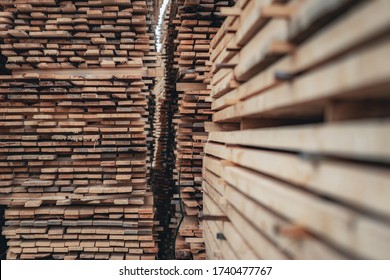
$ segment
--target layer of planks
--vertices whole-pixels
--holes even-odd
[[[1,233],[0,235],[0,260],[4,260],[6,259],[7,245],[7,241],[3,235]],[[0,53],[0,75],[4,75],[7,74],[7,70],[5,68],[6,58]],[[4,213],[6,206],[0,204],[0,228],[1,230],[4,226],[5,221],[4,218]],[[3,10],[3,9],[0,5],[0,12],[4,11]],[[0,44],[2,44],[2,39],[0,39]]]
[[[141,206],[56,206],[34,208],[30,209],[22,208],[11,208],[7,210],[5,216],[7,225],[2,232],[8,240],[8,248],[7,259],[95,259],[106,260],[111,259],[124,260],[154,259],[157,250],[152,232],[153,224],[153,215],[152,199]]]
[[[167,79],[173,86],[171,95],[176,108],[173,120],[175,135],[175,162],[174,178],[177,190],[173,197],[172,202],[177,210],[172,215],[172,221],[171,228],[173,229],[175,258],[180,259],[205,259],[201,220],[202,212],[202,170],[203,148],[207,138],[207,133],[204,129],[204,123],[211,120],[210,101],[210,91],[208,87],[210,81],[209,50],[211,41],[222,23],[224,17],[220,14],[220,9],[229,5],[229,1],[207,0],[180,0],[171,2],[167,46]]]
[[[0,260],[4,260],[6,259],[7,249],[7,241],[3,235],[1,233],[0,235]],[[5,207],[4,205],[0,205],[0,228],[3,228],[5,224],[4,215]]]
[[[62,0],[32,1],[23,0],[19,1],[0,1],[0,5],[4,5],[4,10],[1,14],[0,36],[5,41],[1,46],[2,53],[8,58],[7,68],[13,70],[42,69],[66,69],[102,67],[106,68],[123,67],[133,67],[140,71],[146,71],[145,64],[154,62],[156,58],[152,51],[154,47],[149,45],[150,41],[150,35],[149,31],[151,24],[149,13],[152,8],[152,3],[144,0],[136,1],[125,0],[69,1]]]
[[[5,56],[0,53],[0,75],[9,74],[9,71],[5,68],[6,60],[7,60]],[[4,30],[4,24],[3,26],[4,19],[7,23],[8,21],[8,19],[5,19],[1,16],[4,14],[3,9],[3,8],[0,4],[0,30]],[[4,39],[0,38],[0,44],[3,44],[3,40]]]
[[[212,259],[390,259],[390,168],[390,65],[387,60],[390,54],[390,2],[386,0],[370,1],[346,1],[298,0],[284,1],[262,0],[239,0],[234,7],[221,11],[228,17],[211,43],[212,100],[213,122],[207,128],[210,132],[205,154],[203,174],[204,208],[204,235],[207,257]]]
[[[3,232],[9,240],[9,258],[32,258],[50,255],[57,258],[69,257],[94,258],[107,258],[116,256],[114,248],[107,245],[111,241],[115,242],[119,235],[126,240],[128,234],[134,234],[127,246],[129,257],[151,257],[155,252],[152,230],[153,226],[153,198],[148,186],[149,160],[146,135],[148,129],[147,92],[141,77],[132,76],[98,77],[89,78],[42,75],[6,76],[1,77],[1,109],[2,114],[1,143],[1,204],[7,203],[10,207],[6,212],[6,227]],[[68,240],[76,242],[88,237],[93,251],[87,251],[89,247],[75,246],[79,249],[74,252],[64,242]],[[40,250],[41,240],[50,247]],[[146,238],[146,247],[136,238]],[[90,206],[97,204],[107,205],[99,208]],[[53,231],[63,233],[50,236]],[[98,246],[99,240],[103,241],[102,247]],[[99,233],[100,226],[105,234]],[[82,233],[91,233],[85,237]],[[54,250],[58,244],[58,251]]]
[[[0,34],[5,43],[1,45],[2,53],[9,59],[5,67],[14,71],[12,75],[0,76],[0,204],[6,204],[4,235],[8,240],[7,259],[154,259],[158,251],[156,242],[153,197],[150,187],[150,174],[153,145],[151,127],[153,116],[153,101],[150,94],[156,74],[157,63],[150,17],[153,2],[124,0],[80,1],[48,1],[1,1],[3,8]]]

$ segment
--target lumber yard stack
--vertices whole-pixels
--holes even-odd
[[[7,242],[4,236],[0,234],[0,260],[5,260],[6,258],[7,246]],[[0,75],[4,75],[8,72],[5,67],[6,59],[0,52]],[[3,8],[0,5],[0,29],[1,31],[6,30],[7,26],[8,20],[3,18],[2,17]],[[2,229],[5,223],[4,218],[4,213],[6,206],[4,205],[0,205],[0,229]],[[4,43],[3,42],[1,38],[0,39],[0,44]],[[3,177],[0,177],[1,181]]]
[[[7,16],[8,14],[3,12],[3,9],[0,5],[0,32],[2,31],[6,31],[9,27],[10,20],[9,19]],[[6,60],[7,60],[5,56],[0,53],[0,75],[9,74],[9,71],[5,68]],[[0,38],[0,44],[3,44],[3,40],[4,39]]]
[[[0,260],[4,260],[6,259],[7,249],[7,241],[3,235],[0,235]],[[3,228],[4,224],[5,226],[5,221],[3,217],[4,217],[5,207],[6,206],[2,205],[0,207],[0,228]]]
[[[6,66],[13,74],[0,77],[0,124],[0,173],[1,179],[0,204],[6,204],[4,235],[8,240],[7,259],[154,259],[158,251],[156,242],[153,195],[150,189],[150,172],[153,146],[151,124],[153,117],[153,103],[150,94],[158,68],[150,17],[153,2],[120,0],[84,1],[1,1],[4,11],[0,16],[9,20],[0,33],[4,41],[1,46],[2,54],[8,58]]]
[[[171,2],[170,13],[170,27],[168,31],[168,39],[167,54],[170,58],[167,62],[169,83],[174,85],[172,97],[176,107],[173,122],[176,142],[174,147],[176,161],[174,173],[174,178],[178,191],[174,194],[172,202],[177,209],[172,217],[172,225],[174,240],[173,244],[176,258],[181,259],[201,259],[205,257],[201,223],[202,209],[202,170],[203,148],[204,144],[207,140],[207,133],[204,129],[204,123],[211,120],[210,101],[210,91],[208,87],[210,80],[209,52],[210,42],[218,30],[223,21],[223,17],[220,12],[221,8],[231,5],[231,1],[207,0],[180,0]]]
[[[146,125],[145,118],[147,101],[146,96],[141,90],[144,85],[141,78],[136,76],[87,78],[58,76],[38,74],[25,76],[2,76],[2,96],[6,99],[2,101],[3,125],[1,138],[2,144],[2,187],[1,203],[8,202],[10,207],[6,211],[6,227],[3,233],[9,240],[9,259],[13,256],[25,258],[46,256],[51,251],[40,251],[40,240],[53,249],[53,257],[63,257],[56,252],[70,253],[67,247],[84,248],[79,246],[66,246],[66,241],[81,241],[83,233],[90,233],[88,241],[93,250],[99,249],[98,241],[104,242],[102,247],[114,247],[107,246],[116,233],[123,238],[129,238],[125,234],[132,232],[136,244],[143,233],[148,236],[149,245],[154,244],[151,230],[153,226],[153,215],[152,194],[148,191]],[[96,252],[96,257],[111,255],[106,250]],[[142,247],[133,244],[130,238],[129,244],[139,252]],[[101,225],[106,234],[100,236],[97,231]],[[97,210],[91,205],[107,205]],[[52,231],[61,233],[53,237],[49,236]],[[80,257],[90,256],[92,254],[81,252]],[[33,249],[24,248],[26,242],[30,244]],[[21,239],[26,239],[25,234],[30,234],[28,242]],[[57,244],[61,251],[55,251]],[[64,215],[62,223],[58,220]],[[87,217],[86,221],[78,218]],[[73,233],[79,234],[67,236]]]
[[[1,47],[3,55],[8,57],[7,68],[11,70],[40,69],[65,69],[103,67],[107,68],[118,67],[130,67],[139,68],[143,67],[143,63],[151,58],[147,55],[150,50],[148,32],[150,21],[147,17],[149,8],[146,1],[111,0],[91,1],[64,1],[49,0],[45,1],[1,1],[0,4],[4,5],[3,18],[9,20],[8,30],[0,32],[4,42]]]
[[[160,15],[160,10],[162,5],[164,1],[162,0],[155,0],[151,1],[153,2],[153,16],[155,23],[154,27],[155,25],[156,27],[158,19]]]
[[[207,258],[212,259],[388,259],[390,255],[390,194],[389,190],[390,140],[390,65],[386,59],[390,54],[390,1],[330,1],[310,0],[272,1],[238,0],[234,7],[221,11],[228,16],[221,28],[211,42],[212,86],[211,94],[213,114],[203,167],[204,215],[204,234]]]
[[[170,149],[173,138],[171,127],[170,109],[171,103],[170,92],[167,88],[167,84],[165,76],[156,78],[155,86],[153,89],[153,93],[155,100],[155,107],[153,131],[154,147],[154,152],[152,168],[152,189],[155,197],[156,217],[159,222],[158,232],[159,234],[159,259],[169,259],[171,256],[171,249],[170,245],[172,240],[171,231],[169,227],[172,208],[170,201],[174,187],[174,183],[172,177],[173,162]],[[160,27],[161,35],[161,44],[165,46],[167,32],[169,11],[167,11],[163,19],[162,27]],[[164,46],[159,55],[159,61],[161,69],[166,70],[166,50]]]
[[[165,85],[165,78],[158,78],[156,81],[156,85],[153,91],[156,103],[155,108],[153,131],[154,147],[154,157],[152,169],[152,190],[155,198],[156,214],[157,219],[160,223],[158,230],[160,237],[160,246],[164,246],[169,242],[169,238],[166,234],[170,232],[166,225],[169,225],[170,209],[171,207],[169,202],[170,198],[169,193],[171,186],[171,182],[168,170],[167,153],[168,139],[168,120],[167,118],[168,100],[166,96]],[[164,249],[160,249],[158,254],[165,254]],[[162,61],[160,66],[164,67],[164,63]]]

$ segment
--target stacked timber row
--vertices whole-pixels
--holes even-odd
[[[160,224],[157,230],[160,236],[160,245],[162,246],[167,243],[165,235],[168,229],[163,226],[167,224],[166,220],[169,219],[169,207],[170,209],[168,190],[169,192],[169,177],[167,171],[167,161],[166,154],[168,142],[167,123],[167,103],[165,87],[165,79],[163,77],[156,79],[156,85],[153,90],[153,94],[156,102],[155,106],[156,110],[155,110],[153,130],[154,146],[154,160],[152,166],[152,179],[151,184],[155,200],[156,212],[156,217]],[[159,254],[164,253],[160,249]],[[164,63],[161,63],[163,68]]]
[[[156,103],[155,119],[154,123],[153,132],[155,144],[154,159],[152,168],[153,172],[152,182],[153,192],[155,196],[156,216],[159,223],[159,259],[172,259],[172,247],[171,245],[173,236],[170,227],[170,222],[172,214],[175,210],[170,202],[173,195],[175,184],[172,175],[174,167],[173,145],[174,139],[172,124],[173,111],[172,108],[173,104],[171,96],[172,90],[172,85],[167,82],[167,77],[170,76],[166,66],[167,56],[166,51],[169,45],[167,41],[167,34],[169,15],[169,6],[168,6],[160,28],[161,58],[161,66],[165,71],[165,78],[156,78],[156,85],[153,91]]]
[[[155,23],[154,26],[157,27],[158,21],[160,14],[160,10],[162,5],[164,1],[162,0],[154,0],[152,1],[153,9],[153,18]]]
[[[210,121],[211,115],[208,85],[210,81],[209,53],[210,41],[215,35],[223,21],[220,11],[221,7],[229,6],[229,1],[205,0],[180,0],[171,2],[170,24],[171,24],[168,35],[171,39],[172,44],[167,51],[168,55],[172,57],[169,67],[170,82],[174,85],[174,101],[177,107],[173,120],[174,124],[176,144],[175,149],[176,163],[174,173],[174,178],[178,189],[173,198],[176,208],[176,212],[172,219],[172,227],[175,232],[175,239],[174,243],[176,259],[201,259],[205,257],[201,223],[202,207],[202,170],[203,146],[207,139],[207,133],[204,129],[204,121]]]
[[[148,29],[150,24],[148,16],[148,7],[146,1],[130,1],[126,0],[116,1],[63,1],[49,0],[47,1],[0,1],[4,7],[3,18],[8,19],[11,23],[8,29],[0,33],[5,42],[1,45],[2,52],[8,59],[7,68],[11,70],[40,69],[65,69],[103,67],[132,67],[139,68],[144,67],[143,63],[155,58],[147,55],[150,50]]]
[[[357,258],[388,259],[390,255],[390,194],[389,190],[390,140],[390,65],[386,59],[390,54],[390,1],[350,1],[290,0],[283,4],[278,1],[239,0],[234,7],[223,11],[228,17],[212,42],[212,95],[213,123],[210,127],[209,140],[205,148],[204,171],[204,215],[213,216],[213,220],[204,221],[206,252],[209,259],[346,259]]]
[[[178,189],[177,184],[174,178],[175,166],[175,154],[176,146],[174,120],[175,113],[177,112],[177,93],[175,89],[176,87],[176,66],[174,54],[176,46],[174,44],[175,37],[171,35],[175,33],[175,25],[171,22],[172,18],[171,13],[177,14],[177,5],[173,5],[171,0],[168,4],[164,20],[167,24],[164,37],[165,37],[165,44],[162,45],[166,54],[165,66],[166,92],[167,103],[168,108],[167,115],[168,142],[166,154],[167,170],[170,181],[168,193],[170,202],[168,231],[166,232],[167,236],[166,242],[169,242],[165,245],[166,249],[166,259],[175,259],[175,238],[177,235],[177,213],[179,209],[178,201],[174,197]]]
[[[4,12],[3,10],[3,7],[0,6],[0,32],[3,31],[7,31],[12,25],[12,21],[10,20],[10,16],[12,19],[12,15],[8,12]],[[6,61],[6,57],[0,53],[0,75],[3,75],[9,73],[9,72],[5,67]],[[3,40],[4,39],[0,38],[0,44],[3,44]]]
[[[0,33],[5,43],[1,45],[2,52],[8,59],[6,67],[14,72],[11,76],[1,76],[0,105],[0,166],[1,186],[0,203],[10,206],[5,212],[6,224],[2,233],[8,238],[8,259],[34,259],[38,258],[75,259],[154,259],[158,251],[154,231],[155,227],[153,197],[149,184],[153,142],[151,128],[153,109],[150,93],[157,66],[149,13],[153,4],[145,1],[49,1],[1,1],[5,11],[10,13],[10,27]]]
[[[7,251],[7,241],[3,235],[0,235],[0,260],[4,260],[6,259]],[[5,210],[5,206],[4,205],[0,205],[0,228],[3,228],[5,224],[4,215]]]
[[[26,75],[20,76],[1,76],[2,115],[1,142],[2,205],[8,202],[10,208],[6,210],[6,226],[3,232],[9,241],[9,258],[40,258],[44,257],[63,258],[67,257],[81,258],[152,257],[156,254],[153,236],[153,197],[148,187],[148,173],[146,108],[147,102],[146,93],[141,90],[145,86],[141,77],[131,76],[99,77],[85,78],[48,75]]]
[[[156,218],[159,222],[158,233],[159,231],[159,259],[166,259],[170,257],[171,230],[169,229],[171,208],[170,200],[172,191],[172,161],[169,155],[169,145],[173,140],[169,129],[170,125],[169,113],[170,109],[170,104],[169,91],[166,90],[167,83],[165,77],[157,77],[153,93],[155,100],[155,109],[153,130],[154,144],[154,152],[152,168],[152,188],[155,199],[156,214]],[[161,34],[160,41],[162,45],[165,45],[166,39],[168,20],[166,15],[160,28]],[[162,48],[159,57],[160,67],[165,70],[166,58],[165,48]]]
[[[7,246],[7,242],[4,236],[0,234],[0,260],[2,260],[6,259]],[[3,12],[3,9],[0,5],[0,31],[6,31],[9,25],[9,21]],[[6,58],[0,53],[0,75],[4,75],[8,72],[5,68]],[[4,205],[0,205],[0,229],[2,229],[5,224],[4,217],[5,206]],[[0,44],[4,43],[3,42],[1,38],[0,39]],[[0,176],[0,180],[2,180],[1,174]]]

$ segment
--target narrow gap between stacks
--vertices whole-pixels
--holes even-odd
[[[7,247],[7,243],[5,238],[2,234],[2,228],[4,227],[5,223],[5,219],[4,215],[6,207],[5,205],[0,205],[0,243],[0,258],[1,260],[5,260],[6,258]]]

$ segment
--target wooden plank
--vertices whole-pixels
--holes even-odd
[[[239,56],[239,61],[238,65],[234,69],[235,78],[239,81],[243,81],[247,80],[251,77],[256,73],[256,68],[260,67],[266,56],[272,55],[272,49],[271,47],[273,42],[279,41],[283,42],[287,40],[287,34],[288,22],[283,19],[274,19],[260,32],[255,35],[241,50]]]
[[[293,106],[313,104],[320,102],[327,98],[363,98],[380,96],[387,97],[386,90],[388,86],[387,78],[390,72],[390,67],[385,63],[383,63],[382,57],[388,53],[390,46],[390,41],[386,41],[346,57],[335,62],[313,71],[289,83],[284,83],[268,91],[264,94],[254,96],[241,103],[236,104],[233,111],[227,108],[215,114],[213,118],[214,121],[231,121],[238,118],[263,115],[267,112],[270,116],[273,110],[282,109]],[[314,85],[321,85],[314,92],[312,89]],[[338,79],[341,75],[344,79]]]
[[[233,144],[276,149],[312,153],[323,154],[372,160],[382,162],[389,162],[390,151],[386,148],[390,137],[389,120],[371,120],[369,121],[354,121],[325,125],[308,125],[293,127],[270,128],[229,132],[211,132],[209,139],[212,141]]]
[[[385,248],[389,237],[389,226],[378,220],[374,220],[367,216],[360,215],[348,209],[311,196],[288,186],[283,183],[237,167],[226,167],[225,177],[228,182],[236,187],[243,192],[257,201],[290,219],[296,223],[304,226],[325,238],[364,258],[384,259],[388,258],[388,248]],[[351,224],[355,225],[353,227],[349,226]],[[372,238],[374,234],[376,238]]]
[[[324,158],[319,160],[301,157],[292,154],[258,150],[239,148],[232,148],[210,143],[206,146],[205,151],[215,156],[220,156],[224,159],[244,167],[261,172],[268,175],[276,177],[299,186],[305,187],[305,190],[315,192],[358,207],[363,210],[373,211],[381,215],[386,216],[390,214],[390,209],[387,202],[390,195],[387,190],[388,174],[386,168],[349,163]],[[218,170],[218,175],[223,176],[222,165],[218,163],[217,159],[206,157],[204,161],[208,168],[213,171]],[[208,149],[210,145],[214,146],[213,150]]]

